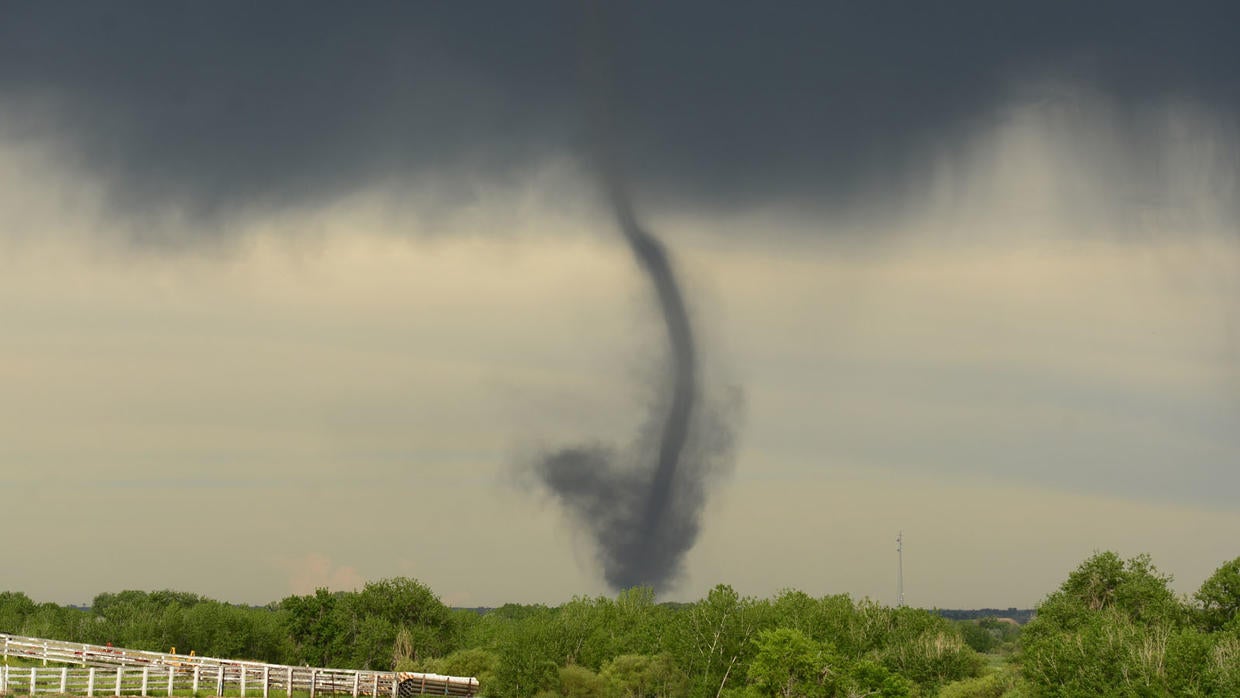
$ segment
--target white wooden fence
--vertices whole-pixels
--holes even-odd
[[[478,679],[426,673],[366,671],[303,667],[135,650],[1,634],[4,658],[15,657],[40,662],[42,666],[0,666],[0,694],[34,695],[43,694],[66,694],[92,696],[172,696],[177,693],[250,696],[268,698],[273,691],[287,698],[297,693],[314,698],[320,694],[331,694],[397,698],[425,694],[467,697],[477,694]]]

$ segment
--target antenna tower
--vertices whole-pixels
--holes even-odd
[[[902,536],[902,530],[898,532],[897,541],[898,564],[897,587],[897,606],[902,607],[905,605],[904,600],[903,583],[902,566],[902,551],[903,547]]]

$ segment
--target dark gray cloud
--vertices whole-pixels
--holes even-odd
[[[115,204],[133,210],[172,204],[203,214],[244,206],[277,206],[345,193],[382,181],[448,176],[481,181],[517,177],[549,155],[580,152],[583,146],[579,69],[581,9],[574,3],[378,3],[344,6],[313,3],[163,3],[8,3],[0,27],[0,118],[9,137],[54,137],[109,183]],[[1187,97],[1233,113],[1240,101],[1234,70],[1240,56],[1232,31],[1240,14],[1231,3],[916,3],[763,3],[617,3],[609,13],[620,49],[614,63],[626,159],[642,196],[673,205],[741,205],[784,197],[849,206],[874,189],[897,191],[923,174],[917,166],[924,154],[951,144],[988,117],[1015,78],[1051,74],[1091,84],[1126,109],[1167,97]]]
[[[35,122],[20,125],[27,134],[50,130],[114,186],[122,204],[139,207],[168,201],[207,213],[222,206],[298,203],[307,198],[350,192],[380,179],[472,169],[478,176],[502,176],[560,146],[569,128],[572,64],[562,54],[572,48],[570,13],[524,12],[495,21],[398,4],[345,8],[296,3],[244,4],[151,3],[121,7],[89,4],[13,8],[0,33],[0,90],[9,105],[35,105]],[[557,46],[546,43],[547,37],[562,37]]]

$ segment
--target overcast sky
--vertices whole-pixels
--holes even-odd
[[[934,607],[1033,606],[1092,551],[1148,552],[1185,593],[1240,550],[1240,305],[1240,83],[1230,4],[1056,3],[859,4],[622,3],[603,11],[603,60],[591,65],[587,13],[574,2],[322,6],[312,3],[5,4],[0,23],[0,512],[7,523],[0,586],[43,600],[80,603],[105,590],[173,588],[254,604],[400,574],[419,578],[453,605],[560,601],[608,591],[589,539],[528,474],[530,455],[569,443],[631,439],[666,379],[665,339],[653,296],[598,191],[588,103],[603,91],[617,155],[642,219],[668,246],[692,311],[708,397],[737,425],[731,462],[712,471],[699,536],[668,599],[696,599],[718,582],[761,596],[787,587],[895,602],[897,532],[903,529],[906,601]]]

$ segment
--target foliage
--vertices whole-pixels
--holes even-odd
[[[554,624],[555,611],[545,606],[518,607],[505,607],[509,613],[491,618],[490,613],[478,627],[487,632],[483,637],[498,657],[494,674],[494,694],[522,698],[557,689],[560,680],[558,668],[568,662],[567,639],[557,634]]]
[[[668,698],[685,695],[688,685],[688,677],[676,664],[671,655],[665,653],[656,655],[622,655],[608,661],[600,673],[607,682],[609,698]]]
[[[1199,605],[1198,611],[1201,624],[1208,630],[1218,630],[1228,627],[1240,630],[1240,556],[1219,567],[1202,585],[1194,597]]]
[[[597,673],[587,668],[571,664],[559,669],[559,694],[568,698],[607,698],[607,681]]]
[[[1053,610],[1078,612],[1085,611],[1095,612],[1113,608],[1126,615],[1135,623],[1154,624],[1176,623],[1183,620],[1184,610],[1168,586],[1172,578],[1159,572],[1153,565],[1148,555],[1139,555],[1124,562],[1114,551],[1096,554],[1081,564],[1062,585],[1060,591],[1049,600]],[[1045,618],[1047,603],[1039,608],[1038,619]],[[1055,604],[1061,600],[1066,604]]]
[[[1020,634],[1020,626],[1009,620],[1001,620],[992,616],[973,620],[956,621],[955,625],[959,630],[965,643],[973,650],[980,653],[1011,653]]]
[[[835,695],[849,696],[873,696],[877,698],[905,698],[912,695],[913,683],[901,675],[891,671],[879,663],[868,660],[861,660],[852,665],[845,676],[840,680],[844,691]]]
[[[1013,698],[1017,695],[1022,695],[1020,686],[1022,680],[1011,670],[1001,670],[978,677],[965,679],[946,685],[941,689],[936,698]]]
[[[1036,619],[1023,629],[991,617],[957,623],[928,610],[889,607],[840,595],[817,598],[789,589],[768,600],[746,597],[721,584],[693,604],[659,604],[650,589],[632,589],[613,597],[578,597],[558,607],[513,604],[484,612],[448,609],[425,585],[411,579],[380,580],[354,592],[317,591],[261,607],[233,605],[177,591],[100,593],[89,610],[35,602],[22,593],[0,592],[0,631],[117,646],[262,660],[279,663],[379,669],[397,668],[479,677],[485,695],[506,698],[828,698],[868,695],[962,698],[1054,696],[1240,696],[1240,622],[1237,617],[1240,559],[1223,564],[1190,600],[1177,598],[1147,555],[1125,560],[1108,551],[1086,559],[1039,607]],[[997,670],[984,674],[986,660],[978,651],[987,651]],[[1008,653],[1015,646],[1011,664],[993,652]]]
[[[1210,586],[1205,597],[1198,591],[1199,611],[1195,625],[1191,607],[1176,598],[1169,588],[1170,577],[1159,573],[1144,554],[1123,562],[1114,552],[1096,554],[1081,564],[1039,608],[1037,617],[1022,633],[1020,660],[1023,674],[1042,696],[1159,696],[1166,695],[1227,696],[1240,695],[1240,645],[1234,632],[1216,629],[1227,625],[1226,582]],[[1226,564],[1215,576],[1225,581],[1230,570]]]
[[[313,595],[288,597],[280,603],[280,609],[287,614],[288,637],[293,663],[368,669],[392,669],[398,660],[439,656],[451,650],[455,627],[453,617],[448,608],[422,583],[406,578],[396,578],[369,583],[359,592],[333,592],[319,588]]]
[[[671,650],[678,663],[689,677],[689,695],[704,698],[715,696],[725,689],[734,676],[743,677],[746,665],[756,649],[751,641],[759,630],[770,625],[771,619],[769,604],[763,604],[752,598],[739,596],[729,585],[718,585],[709,592],[707,597],[681,610],[681,622],[677,624]]]
[[[816,642],[797,629],[783,627],[760,632],[755,641],[757,651],[747,671],[749,683],[763,695],[790,698],[829,695],[833,693],[836,679],[843,662],[833,654],[829,645]]]
[[[411,659],[403,659],[397,662],[395,669],[399,671],[416,671],[442,674],[453,676],[469,676],[478,678],[480,685],[493,686],[494,672],[499,660],[494,652],[479,648],[458,649],[444,657],[425,659],[416,662]]]
[[[18,633],[25,625],[26,618],[36,613],[37,605],[26,594],[19,592],[7,592],[0,592],[0,632],[9,633]]]

